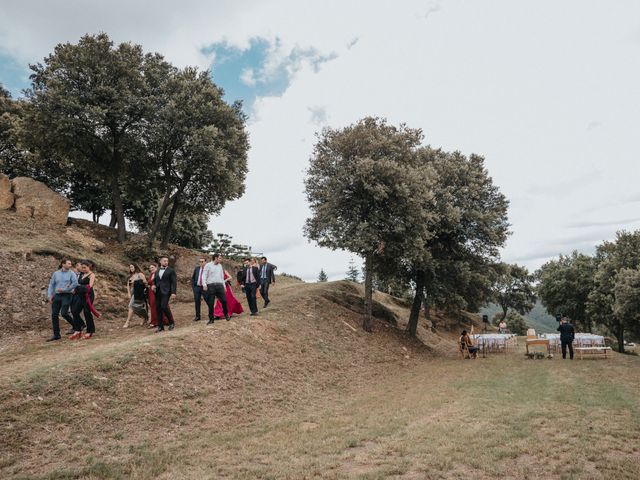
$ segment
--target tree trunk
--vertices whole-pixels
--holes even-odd
[[[419,317],[420,310],[422,306],[423,299],[424,285],[424,276],[422,272],[418,272],[415,279],[416,283],[416,288],[409,319],[406,329],[411,337],[415,337],[417,333],[417,328]]]
[[[92,219],[93,223],[99,223],[99,221],[100,215],[98,213],[94,212],[92,212]]]
[[[174,196],[172,208],[168,217],[163,236],[161,244],[161,248],[165,249],[168,245],[172,231],[173,225],[175,218],[179,205],[179,196],[177,192]]]
[[[118,176],[114,175],[111,182],[112,198],[114,204],[115,216],[117,223],[117,236],[118,242],[123,243],[126,239],[126,234],[124,214],[124,207],[118,183]]]
[[[149,253],[151,252],[153,243],[155,239],[160,228],[161,221],[165,214],[170,201],[170,192],[168,189],[165,194],[162,202],[156,214],[156,217],[152,226],[151,230],[148,234],[147,239],[147,249]]]
[[[624,328],[620,325],[617,330],[616,333],[616,337],[618,341],[618,350],[621,354],[625,352],[624,345]]]
[[[368,332],[372,332],[372,295],[373,257],[373,253],[368,253],[365,258],[365,281],[364,285],[365,291],[365,300],[364,304],[365,308],[365,313],[363,321],[363,329]]]
[[[115,228],[117,224],[117,220],[114,207],[112,207],[111,210],[111,215],[109,225],[109,227],[114,228]]]
[[[501,321],[505,319],[507,315],[508,307],[501,306],[502,310],[503,310],[502,314]]]

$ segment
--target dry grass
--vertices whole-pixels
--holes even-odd
[[[372,336],[344,324],[358,327],[359,315],[326,299],[328,291],[350,289],[346,284],[304,285],[288,282],[273,289],[274,304],[256,320],[244,316],[211,328],[189,322],[190,305],[177,305],[179,329],[160,336],[141,330],[101,332],[92,342],[47,345],[31,343],[22,352],[15,349],[0,354],[0,445],[0,477],[29,479],[110,478],[134,479],[225,478],[251,479],[374,478],[638,478],[640,474],[640,388],[637,381],[639,358],[617,355],[606,361],[527,360],[519,354],[467,361],[433,356],[450,341],[430,335],[437,348],[412,342],[386,322],[377,321]],[[398,314],[401,308],[378,296],[379,302]]]

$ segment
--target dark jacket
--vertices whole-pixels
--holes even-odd
[[[259,279],[260,272],[259,268],[256,266],[252,267],[248,266],[250,267],[243,267],[242,274],[240,277],[240,282],[243,286],[246,282],[247,278],[247,273],[249,268],[252,268],[254,278],[257,284],[260,284],[260,277]]]
[[[192,288],[196,288],[198,285],[198,278],[199,280],[200,271],[202,267],[200,266],[196,266],[194,270],[191,278],[191,282]]]
[[[573,325],[570,323],[564,323],[559,326],[557,330],[560,331],[560,338],[561,342],[568,343],[574,341],[575,331]]]
[[[156,294],[161,293],[165,295],[176,294],[177,286],[177,277],[175,271],[171,267],[167,267],[160,279],[160,268],[154,277],[154,284],[156,287]]]
[[[268,284],[275,283],[275,275],[274,271],[278,268],[270,263],[266,263],[266,280],[263,281],[262,276],[263,265],[260,265],[259,269],[260,271],[260,283],[266,283]]]

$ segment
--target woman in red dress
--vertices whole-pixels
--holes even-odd
[[[157,263],[151,263],[149,267],[150,275],[148,279],[148,295],[150,315],[150,321],[149,328],[157,328],[157,317],[156,306],[155,293],[151,287],[154,283],[154,279],[157,271]],[[165,314],[163,317],[163,324],[168,326],[169,321]]]
[[[226,294],[227,307],[229,316],[231,316],[234,314],[240,314],[244,312],[242,305],[238,302],[233,293],[231,286],[232,276],[225,269],[224,276],[225,276]],[[224,316],[222,306],[220,302],[216,300],[216,304],[214,310],[214,318],[223,318]]]

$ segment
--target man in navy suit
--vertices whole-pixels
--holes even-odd
[[[259,282],[260,288],[260,294],[264,300],[264,304],[263,308],[266,308],[270,304],[269,293],[269,288],[272,283],[275,284],[275,271],[277,267],[268,262],[266,256],[261,257],[260,276]]]
[[[199,258],[199,265],[195,267],[191,279],[191,283],[194,297],[195,307],[195,316],[194,321],[198,321],[201,320],[201,302],[204,297],[205,302],[207,302],[207,292],[203,290],[203,280],[202,276],[204,271],[205,262],[206,263],[204,258]]]

